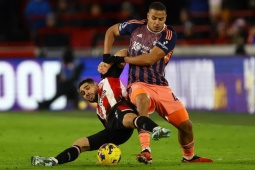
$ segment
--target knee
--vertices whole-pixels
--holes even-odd
[[[125,114],[125,115],[122,122],[123,126],[127,128],[135,128],[133,121],[134,121],[134,120],[137,116],[138,115],[131,113],[127,113],[129,114]]]
[[[89,142],[87,137],[83,137],[85,138],[81,138],[77,140],[72,144],[75,145],[76,145],[80,147],[81,148],[81,152],[88,151],[90,148]]]
[[[149,94],[143,93],[138,95],[137,95],[135,99],[135,101],[136,105],[140,105],[138,104],[142,105],[147,104],[147,106],[150,102],[150,99],[148,95]]]
[[[188,133],[192,133],[193,129],[192,128],[192,122],[189,120],[187,120],[183,122],[179,125],[178,129],[182,131],[183,132]]]

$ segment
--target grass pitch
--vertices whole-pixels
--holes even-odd
[[[185,170],[225,170],[246,169],[255,170],[255,115],[241,114],[233,114],[209,112],[190,112],[190,116],[193,123],[195,135],[195,153],[200,156],[211,157],[215,163],[191,164],[181,163],[182,154],[177,139],[177,132],[175,128],[163,120],[155,113],[150,117],[160,125],[171,129],[172,133],[170,139],[162,139],[158,141],[151,141],[151,145],[153,157],[153,163],[150,165],[139,164],[135,159],[135,155],[141,150],[136,131],[128,142],[120,146],[122,153],[122,159],[118,165],[113,167],[105,167],[97,164],[96,151],[82,153],[76,161],[62,165],[53,167],[35,167],[30,165],[30,158],[32,155],[49,156],[55,156],[71,145],[78,138],[96,133],[103,128],[93,111],[90,112],[72,111],[64,112],[0,112],[0,169],[59,169],[79,170],[82,169],[90,170],[108,169],[125,170],[129,169],[150,170],[176,169]]]

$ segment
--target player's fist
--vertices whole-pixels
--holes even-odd
[[[104,62],[100,62],[99,66],[98,64],[98,69],[97,69],[99,73],[103,74],[107,73],[107,72],[111,66],[112,65]]]

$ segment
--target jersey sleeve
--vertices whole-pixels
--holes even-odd
[[[145,20],[130,20],[119,24],[119,31],[120,35],[131,35],[134,30],[142,25],[146,24],[145,23]]]
[[[173,29],[169,29],[167,28],[163,33],[161,38],[156,42],[156,46],[162,49],[165,53],[166,54],[167,54],[174,49],[174,48],[176,44],[177,39],[177,35],[175,31]]]

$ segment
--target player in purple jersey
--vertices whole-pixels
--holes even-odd
[[[169,61],[177,41],[177,35],[173,28],[165,24],[167,15],[166,12],[166,8],[161,2],[155,2],[150,5],[146,20],[132,20],[125,22],[116,24],[110,27],[105,34],[104,47],[104,57],[107,58],[106,63],[129,63],[128,86],[129,97],[131,102],[135,104],[138,110],[139,114],[144,116],[155,111],[156,110],[160,116],[166,120],[178,129],[178,138],[183,154],[182,162],[214,162],[210,159],[197,156],[194,153],[194,139],[191,120],[185,107],[182,103],[176,96],[168,85],[168,83],[164,76],[165,67]],[[121,35],[130,35],[130,45],[126,57],[110,56],[111,50],[115,37]],[[146,163],[151,162],[152,159],[150,145],[150,132],[143,130],[139,130],[139,137],[142,148],[142,152],[137,155],[137,161]]]

